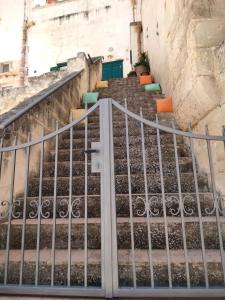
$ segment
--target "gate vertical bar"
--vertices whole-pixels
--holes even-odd
[[[27,204],[27,194],[28,190],[29,172],[30,154],[30,147],[28,146],[26,150],[26,157],[25,168],[25,172],[24,177],[25,175],[24,194],[23,215],[22,231],[21,246],[21,256],[20,271],[20,275],[19,284],[22,285],[23,277],[24,259],[25,243],[26,225]],[[30,135],[29,133],[28,140],[28,144],[30,141]]]
[[[113,298],[113,281],[112,270],[113,266],[112,261],[112,214],[111,214],[113,198],[113,189],[111,177],[112,168],[114,168],[111,163],[111,155],[113,147],[112,146],[110,136],[110,123],[112,119],[112,115],[111,108],[112,106],[111,99],[102,99],[100,105],[100,136],[102,151],[101,193],[101,214],[102,222],[101,221],[102,238],[102,286],[105,290],[105,298]]]
[[[6,258],[4,274],[4,282],[5,286],[7,284],[8,276],[9,259],[10,245],[10,236],[11,228],[12,214],[13,206],[14,188],[15,175],[16,161],[16,150],[13,150],[12,155],[11,175],[10,186],[10,195],[9,202],[8,219],[7,232],[6,251]],[[14,142],[14,146],[16,145],[17,139],[15,136]]]
[[[195,186],[197,205],[199,221],[200,233],[201,239],[202,255],[204,268],[204,272],[206,288],[209,288],[208,269],[207,264],[206,250],[205,248],[204,231],[203,221],[202,219],[201,204],[199,194],[199,190],[197,174],[197,169],[195,155],[195,151],[193,138],[190,138],[190,144],[192,160],[192,164],[194,177]],[[191,133],[191,127],[190,125],[189,130]]]
[[[56,234],[56,221],[57,197],[57,186],[58,168],[58,141],[59,137],[57,133],[55,141],[55,153],[54,172],[54,187],[53,206],[53,218],[52,237],[52,256],[51,275],[51,286],[54,286],[55,268],[55,252]],[[56,122],[56,131],[58,131],[58,122]]]
[[[88,285],[87,275],[88,265],[88,220],[88,155],[89,154],[85,153],[85,188],[84,207],[84,286],[87,287]],[[88,147],[88,120],[86,117],[85,122],[85,149],[89,148]],[[85,105],[85,112],[87,112],[87,102]]]
[[[222,233],[220,219],[219,205],[218,201],[218,197],[216,188],[215,177],[213,162],[213,157],[211,145],[210,140],[207,140],[207,146],[209,165],[210,171],[210,175],[212,188],[214,201],[216,209],[216,218],[218,231],[219,239],[219,244],[221,256],[221,262],[223,271],[224,283],[225,285],[225,266],[224,251]],[[206,136],[209,136],[209,130],[207,125],[206,128]]]
[[[39,184],[39,188],[38,207],[38,218],[37,223],[38,221],[37,228],[37,234],[36,253],[35,274],[35,286],[38,286],[39,276],[39,269],[40,251],[40,240],[41,228],[41,224],[42,200],[42,187],[43,181],[42,183],[43,177],[43,169],[44,151],[44,142],[43,140],[41,144],[40,155],[40,169]],[[43,138],[45,134],[44,129],[42,131],[42,138]]]
[[[148,182],[146,166],[146,151],[145,142],[144,125],[142,121],[141,123],[141,134],[142,150],[142,154],[143,166],[144,174],[145,194],[145,198],[146,204],[149,203],[150,200],[148,196]],[[151,287],[154,288],[154,273],[153,268],[152,249],[151,231],[150,220],[151,214],[149,209],[147,209],[147,228],[148,234],[149,260],[150,274],[151,278],[150,279],[151,283]],[[140,110],[140,115],[143,119],[143,116],[142,107]],[[149,205],[151,206],[151,202]]]
[[[132,257],[132,261],[133,281],[133,285],[135,289],[137,285],[136,282],[136,272],[135,255],[134,236],[133,214],[132,199],[131,177],[130,163],[130,159],[129,140],[129,131],[128,120],[128,116],[129,115],[125,114],[125,119],[126,139],[126,144],[127,162],[127,166],[128,180],[129,200],[129,208],[130,218],[131,238],[131,243]],[[125,108],[127,111],[127,102],[125,98]]]
[[[181,219],[183,238],[184,253],[185,259],[186,271],[187,283],[187,287],[190,288],[190,274],[189,267],[188,252],[187,247],[186,232],[184,216],[184,211],[182,195],[181,184],[180,171],[178,155],[177,144],[177,137],[175,133],[173,133],[173,140],[175,156],[176,170],[177,179],[178,185],[179,203],[180,209]],[[172,122],[172,126],[175,131],[175,126],[174,122]]]
[[[164,181],[163,168],[162,152],[161,143],[160,131],[157,127],[157,144],[159,161],[160,179],[161,189],[162,197],[163,211],[163,215],[165,227],[166,245],[167,258],[168,266],[168,274],[169,284],[169,288],[173,288],[172,279],[171,261],[170,254],[169,238],[168,229],[167,210],[166,202],[165,191]],[[156,114],[156,120],[157,126],[159,123],[158,116]]]
[[[70,287],[71,283],[71,245],[72,227],[72,201],[73,177],[73,127],[71,127],[70,130],[70,159],[69,186],[69,192],[68,211],[68,259],[67,278],[67,286]]]

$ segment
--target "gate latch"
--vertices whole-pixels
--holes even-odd
[[[91,154],[91,172],[94,173],[100,173],[102,169],[102,164],[101,147],[101,143],[99,142],[92,142],[91,145],[91,149],[88,149],[84,151],[87,154]]]

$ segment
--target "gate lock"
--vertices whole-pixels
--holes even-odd
[[[91,148],[84,151],[84,153],[89,154],[91,154],[91,172],[94,173],[100,173],[102,170],[102,162],[101,147],[101,143],[99,142],[92,142],[91,144]]]

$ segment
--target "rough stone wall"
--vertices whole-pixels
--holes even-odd
[[[27,81],[27,85],[22,87],[17,87],[5,89],[0,90],[0,115],[10,110],[30,97],[47,88],[61,79],[65,76],[75,71],[79,71],[84,69],[86,84],[85,82],[84,91],[89,90],[87,89],[93,90],[97,81],[101,79],[101,64],[94,64],[88,66],[87,60],[84,54],[80,53],[77,57],[72,59],[68,60],[68,67],[59,71],[46,73],[39,76],[29,77]]]
[[[205,125],[208,125],[210,134],[218,135],[222,135],[222,128],[225,124],[225,65],[224,61],[225,45],[225,0],[175,0],[171,1],[165,0],[143,0],[143,14],[144,48],[148,51],[151,63],[151,70],[157,81],[160,81],[163,89],[166,94],[173,96],[175,114],[177,122],[182,129],[186,130],[191,122],[193,131],[205,133]],[[224,145],[221,141],[220,143],[212,143],[214,165],[217,181],[217,185],[222,192],[225,193],[225,156]],[[208,164],[206,144],[200,142],[196,142],[196,152],[199,164],[203,171],[208,172],[209,168]]]

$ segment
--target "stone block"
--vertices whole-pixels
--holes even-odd
[[[202,119],[211,111],[216,108],[219,102],[219,96],[217,92],[215,78],[207,76],[202,76],[197,78],[196,82],[189,94],[188,94],[176,108],[176,118],[178,123],[183,129],[187,129],[190,123],[193,125],[195,125]]]
[[[190,26],[190,32],[192,37],[191,40],[194,46],[201,48],[206,47],[204,48],[214,47],[220,45],[223,40],[224,40],[225,32],[225,19],[219,18],[217,19],[192,19]]]
[[[193,64],[193,71],[195,76],[213,76],[214,74],[214,66],[213,53],[211,49],[212,48],[196,48],[193,52],[192,58]]]

